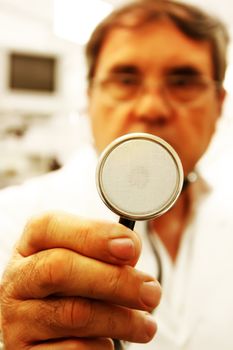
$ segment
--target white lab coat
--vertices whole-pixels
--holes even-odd
[[[160,305],[154,313],[158,326],[157,336],[148,344],[129,344],[129,350],[233,350],[233,224],[230,211],[231,194],[202,190],[198,200],[198,211],[194,208],[187,228],[182,240],[175,265],[172,263],[166,251],[157,237],[155,243],[161,258],[163,270],[163,297]],[[49,210],[61,210],[80,215],[95,218],[118,219],[101,201],[97,192],[95,184],[96,153],[90,146],[78,152],[76,157],[60,170],[32,180],[21,186],[6,189],[0,192],[0,264],[2,272],[15,242],[19,237],[28,218],[33,215]],[[145,222],[138,222],[135,228],[141,235],[143,242],[143,250],[137,268],[155,274],[157,263],[150,244],[147,238],[146,226]]]

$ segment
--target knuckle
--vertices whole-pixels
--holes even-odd
[[[136,331],[135,324],[135,314],[133,310],[128,308],[121,309],[121,315],[123,322],[119,323],[119,309],[117,308],[112,308],[111,312],[108,317],[108,324],[107,322],[108,328],[108,332],[109,334],[113,334],[122,339],[128,340],[132,338],[132,334],[135,334],[135,329]]]
[[[138,336],[137,331],[136,331],[138,323],[136,320],[138,317],[137,315],[136,317],[135,311],[130,309],[127,309],[125,318],[127,323],[127,326],[125,330],[126,334],[126,336],[129,340],[129,338],[133,339],[132,338],[136,340],[136,339]],[[144,327],[144,326],[143,322],[141,322],[139,327],[137,328],[143,331]]]
[[[80,218],[79,223],[79,224],[76,231],[76,234],[79,246],[81,251],[85,252],[88,248],[90,244],[90,240],[92,235],[91,233],[92,231],[91,227],[91,223],[89,221],[81,220]]]
[[[85,334],[88,329],[90,330],[94,327],[95,323],[96,316],[96,312],[93,301],[83,299],[79,299],[78,307],[79,311],[79,329],[83,331]]]
[[[36,251],[38,246],[44,241],[46,240],[46,237],[48,230],[49,225],[55,220],[55,214],[50,212],[47,212],[47,213],[36,216],[31,217],[26,224],[24,228],[23,235],[23,239],[26,239],[28,247],[30,247],[30,253],[32,253]]]
[[[60,313],[59,314],[58,321],[62,328],[64,326],[70,328],[75,328],[77,325],[77,316],[79,312],[78,309],[77,304],[77,300],[74,298],[72,298],[68,300],[60,303],[62,305],[57,305],[60,307],[55,310]]]
[[[61,328],[66,327],[64,328],[74,329],[78,332],[78,336],[84,336],[90,332],[94,326],[95,322],[95,309],[92,301],[80,298],[70,298],[66,301],[62,300],[60,305],[56,309],[59,314],[58,318],[57,318]]]
[[[106,282],[108,286],[108,290],[109,290],[112,296],[112,297],[116,298],[119,294],[121,294],[122,285],[123,285],[127,284],[128,276],[127,269],[128,271],[127,267],[123,266],[112,266],[112,272],[110,273],[108,273],[107,277]]]
[[[11,320],[13,316],[11,312],[13,309],[12,308],[14,304],[11,299],[9,292],[3,283],[1,286],[1,309],[2,325],[4,324],[3,320],[10,318],[10,320]]]
[[[38,258],[35,274],[40,282],[42,288],[46,290],[51,289],[57,292],[57,289],[64,285],[67,281],[72,273],[73,268],[72,257],[66,250],[61,248],[56,248],[58,249],[53,249],[48,251],[44,254],[44,258]]]
[[[129,309],[130,308],[125,308],[124,311],[124,316],[125,324],[128,326],[123,328],[124,336],[124,338],[128,338],[129,337],[133,334],[135,333],[135,329],[134,314],[133,310]]]
[[[78,242],[79,248],[85,255],[89,256],[91,251],[94,255],[96,254],[98,250],[97,246],[102,246],[104,247],[103,243],[106,238],[106,234],[102,233],[106,231],[106,223],[102,221],[94,220],[88,220],[79,217],[79,221],[77,227],[76,234],[76,238]],[[101,251],[101,255],[104,260],[106,253],[103,248]],[[111,226],[113,226],[114,225],[108,223],[109,229],[110,232],[111,230]],[[98,245],[97,242],[97,235],[98,237]]]
[[[19,288],[18,286],[24,283],[24,278],[26,274],[26,273],[21,262],[21,258],[16,254],[12,257],[11,261],[6,268],[2,277],[1,284],[1,301],[5,299],[17,299],[18,294],[17,293],[17,292]]]
[[[76,234],[76,239],[78,242],[79,249],[84,253],[82,254],[89,256],[94,246],[94,250],[95,250],[97,246],[96,241],[96,237],[97,237],[96,233],[103,231],[103,224],[97,221],[83,218],[79,217],[79,219],[77,227],[75,234]]]
[[[42,232],[43,230],[44,232],[44,228],[48,226],[49,223],[52,219],[54,214],[52,213],[44,213],[46,214],[41,214],[30,218],[25,226],[24,232],[32,231],[33,232],[37,232],[42,231],[39,229],[43,228]]]
[[[5,347],[4,348],[8,349],[8,345],[15,341],[17,339],[18,346],[22,339],[24,331],[24,327],[25,323],[24,322],[26,317],[20,311],[20,303],[12,298],[6,293],[2,292],[1,295],[1,331],[4,342]]]

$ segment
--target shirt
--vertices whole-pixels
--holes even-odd
[[[160,257],[162,264],[162,284],[163,290],[161,303],[153,314],[158,324],[158,332],[154,339],[147,344],[128,344],[129,350],[220,350],[233,350],[233,283],[232,279],[233,273],[233,238],[231,212],[231,194],[207,189],[197,183],[193,188],[194,203],[189,222],[183,235],[175,263],[172,262],[164,246],[157,236],[153,232],[153,243]],[[95,172],[97,161],[97,155],[92,147],[86,147],[79,151],[76,157],[59,170],[29,181],[22,185],[4,189],[0,193],[0,264],[2,273],[9,258],[14,244],[21,234],[24,226],[30,216],[50,210],[60,210],[87,217],[115,220],[119,220],[102,202],[97,192],[95,182]],[[158,264],[151,244],[148,238],[147,222],[136,222],[135,229],[142,237],[142,252],[136,268],[156,276],[158,272]]]

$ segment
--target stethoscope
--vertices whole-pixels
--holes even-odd
[[[160,216],[166,212],[173,206],[180,194],[183,186],[184,180],[182,164],[177,154],[170,144],[158,137],[147,133],[130,133],[116,139],[106,147],[100,156],[97,167],[96,174],[96,183],[99,194],[104,203],[115,213],[120,217],[119,222],[133,230],[136,221],[141,220],[150,220]],[[147,234],[157,261],[157,267],[158,273],[157,278],[160,283],[162,280],[162,268],[161,259],[155,246],[151,240],[151,235]]]

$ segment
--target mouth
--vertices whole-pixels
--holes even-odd
[[[129,128],[127,133],[139,132],[148,133],[159,137],[168,143],[175,149],[176,147],[176,141],[175,143],[176,136],[175,136],[173,131],[171,129],[169,132],[168,128],[164,129],[158,128],[157,124],[153,123],[138,123],[133,125]],[[124,129],[124,133],[125,135],[125,131]]]

